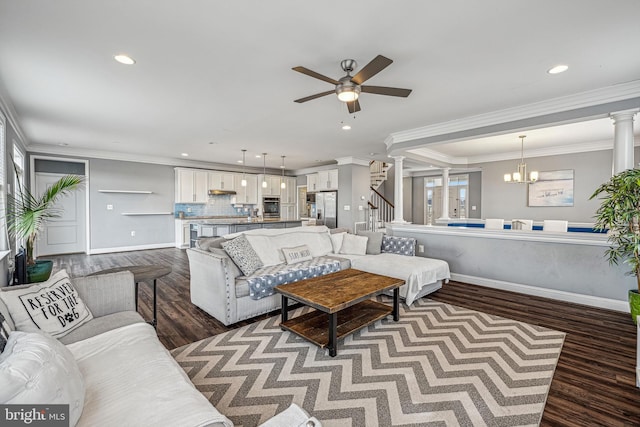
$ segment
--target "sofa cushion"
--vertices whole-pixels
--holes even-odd
[[[365,236],[368,237],[367,245],[366,250],[366,254],[376,255],[381,253],[382,242],[384,234],[383,232],[363,231],[358,231],[357,235]]]
[[[416,239],[411,237],[402,237],[390,236],[384,235],[382,243],[382,253],[391,253],[409,256],[414,256],[415,254]]]
[[[35,332],[42,331],[48,333],[54,337],[59,338],[69,333],[92,319],[93,315],[86,306],[71,282],[65,270],[61,270],[44,282],[18,289],[0,292],[0,296],[6,304],[15,325],[15,329],[19,331]]]
[[[223,248],[238,267],[245,275],[249,275],[264,265],[244,235],[241,235],[231,240],[221,244]]]
[[[222,249],[222,243],[227,241],[227,239],[220,237],[210,237],[206,238],[199,238],[196,242],[196,247],[203,250],[209,250],[212,248]]]
[[[143,323],[144,319],[136,311],[123,311],[95,318],[61,338],[60,341],[64,344],[69,344],[95,336],[108,331],[114,329],[131,324],[138,323]]]
[[[286,264],[293,264],[305,261],[308,261],[312,259],[312,256],[309,247],[305,245],[295,247],[291,248],[282,248],[282,251],[285,258]]]
[[[56,339],[48,335],[36,332],[28,332],[14,331],[10,334],[5,350],[0,356],[0,403],[7,404],[69,404],[69,426],[75,426],[83,410],[85,388],[81,372],[71,352],[61,343]]]
[[[344,237],[347,233],[345,232],[341,232],[339,233],[331,234],[330,236],[332,244],[334,254],[339,254],[343,243]]]
[[[247,235],[245,236],[260,259],[262,263],[262,266],[269,266],[278,264],[282,262],[279,250],[274,244],[271,236],[253,235]]]
[[[313,257],[325,256],[331,253],[333,249],[329,233],[325,230],[320,229],[318,230],[313,227],[306,227],[309,228],[313,228],[313,230],[309,231],[300,230],[294,233],[284,233],[279,235],[275,235],[270,238],[274,245],[277,249],[288,248],[306,244],[309,248]],[[281,256],[281,262],[284,262],[284,257],[280,251],[279,252]]]
[[[341,254],[365,255],[367,247],[368,237],[364,236],[359,236],[347,233],[344,237],[340,251]]]
[[[86,389],[84,409],[77,427],[110,426],[207,426],[217,422],[230,427],[234,425],[216,409],[192,384],[181,367],[159,341],[155,329],[146,323],[136,323],[103,333],[67,346],[77,361],[84,378]]]

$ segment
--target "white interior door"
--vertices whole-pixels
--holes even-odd
[[[85,223],[85,200],[86,194],[84,185],[69,194],[59,199],[55,206],[59,211],[60,217],[52,219],[47,222],[36,243],[36,256],[43,256],[57,254],[86,252]],[[35,192],[39,196],[54,183],[64,176],[63,174],[44,173],[38,172],[35,175]]]

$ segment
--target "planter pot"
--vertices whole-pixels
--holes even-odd
[[[52,271],[53,265],[53,261],[47,260],[37,260],[35,265],[27,265],[27,282],[30,283],[43,282],[49,279]]]
[[[635,289],[629,290],[628,295],[630,310],[632,317],[633,321],[637,324],[637,318],[640,313],[640,293]]]

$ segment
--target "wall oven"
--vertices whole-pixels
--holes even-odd
[[[263,197],[263,218],[280,218],[280,197]]]

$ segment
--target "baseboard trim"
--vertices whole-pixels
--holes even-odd
[[[175,241],[170,243],[151,244],[145,245],[131,246],[104,248],[90,249],[87,253],[90,255],[110,253],[134,251],[154,249],[169,248],[175,247]]]
[[[451,273],[451,280],[498,289],[516,292],[529,295],[543,297],[574,303],[623,312],[630,312],[629,306],[627,301],[617,300],[594,296],[573,293],[559,290],[543,288],[503,281],[461,274]]]

